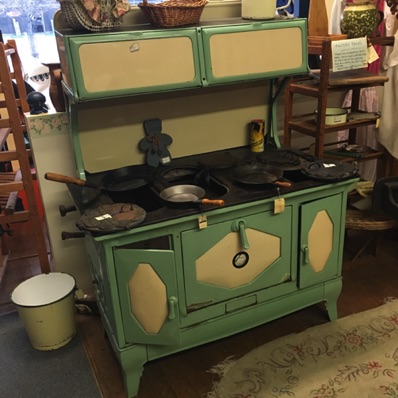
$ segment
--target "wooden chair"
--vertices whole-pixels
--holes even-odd
[[[325,136],[330,133],[335,133],[342,130],[348,130],[348,144],[356,144],[356,136],[358,128],[377,124],[377,117],[360,109],[360,102],[361,90],[370,87],[382,86],[388,81],[387,77],[361,69],[337,72],[332,72],[332,43],[338,40],[347,39],[346,35],[328,34],[328,20],[326,11],[325,0],[310,1],[308,20],[308,53],[310,57],[317,59],[317,66],[306,76],[292,78],[286,89],[285,95],[284,135],[283,142],[285,146],[292,146],[292,131],[312,137],[312,144],[314,155],[319,158],[324,159],[326,143]],[[333,93],[345,93],[352,90],[351,102],[348,107],[352,115],[358,116],[343,124],[326,125],[326,111],[329,95]],[[360,157],[343,157],[338,152],[334,157],[332,151],[328,151],[327,158],[335,157],[340,161],[362,161],[379,159],[381,168],[380,175],[385,175],[385,166],[386,150],[376,148]],[[298,94],[315,99],[314,110],[318,111],[316,119],[313,112],[304,114],[298,114],[294,112],[294,99]],[[394,45],[394,37],[376,37],[369,40],[374,44],[388,46]],[[344,143],[339,142],[332,145]]]
[[[331,47],[333,40],[328,37],[318,42],[314,40],[308,44],[308,54],[321,56],[321,67],[319,71],[312,72],[309,76],[293,79],[287,87],[285,94],[284,145],[291,146],[292,130],[313,137],[315,144],[315,157],[324,158],[325,136],[326,134],[348,129],[349,133],[348,144],[356,144],[356,132],[359,127],[377,123],[377,118],[371,116],[347,122],[344,126],[340,125],[326,125],[325,120],[329,94],[337,92],[347,92],[352,89],[352,97],[350,107],[352,113],[360,112],[360,101],[361,89],[369,87],[383,86],[388,79],[384,76],[375,74],[362,69],[340,72],[331,72],[332,51]],[[316,99],[317,118],[315,121],[314,114],[298,115],[293,114],[294,98],[296,93]],[[381,158],[385,151],[372,153],[367,159]]]
[[[0,174],[0,196],[2,200],[0,216],[0,224],[4,229],[9,224],[26,221],[31,222],[36,239],[38,254],[42,272],[50,272],[50,268],[45,235],[37,204],[31,168],[31,153],[26,147],[24,135],[26,131],[23,114],[30,110],[26,100],[27,94],[22,70],[22,66],[14,40],[9,40],[6,44],[0,43],[0,145],[3,149],[0,153],[0,162],[16,162],[19,169]],[[18,194],[21,190],[25,192],[28,209],[16,209]],[[2,235],[3,256],[0,265],[0,283],[6,267],[7,257],[3,252],[7,250],[5,243],[4,236]],[[9,149],[5,141],[11,136],[15,144],[15,149]],[[19,94],[16,99],[15,90]]]

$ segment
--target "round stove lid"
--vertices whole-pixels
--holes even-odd
[[[309,163],[304,167],[302,169],[302,173],[308,177],[316,180],[323,181],[337,182],[352,178],[356,176],[358,172],[358,166],[354,164],[348,163],[336,162],[324,160],[325,161],[318,161]]]
[[[186,165],[186,166],[182,165],[182,166],[169,167],[161,173],[161,176],[165,179],[169,181],[172,181],[188,177],[191,177],[197,174],[200,170],[201,169],[197,166]]]
[[[304,159],[300,156],[292,151],[287,150],[283,150],[279,149],[281,150],[276,150],[266,151],[257,156],[257,159],[259,162],[278,167],[285,171],[292,170],[300,170]]]
[[[209,170],[213,170],[220,169],[229,168],[233,166],[237,163],[237,158],[232,155],[228,152],[224,152],[226,153],[221,153],[206,155],[200,158],[199,162],[201,166]]]
[[[126,203],[116,203],[114,204],[101,205],[93,209],[88,210],[82,215],[77,223],[78,228],[84,230],[95,233],[100,233],[104,234],[117,232],[130,229],[142,223],[146,217],[146,213],[144,209],[134,204]]]

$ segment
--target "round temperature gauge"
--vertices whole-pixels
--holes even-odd
[[[243,251],[241,252],[236,253],[232,260],[232,263],[235,268],[242,268],[247,265],[247,264],[249,261],[249,254],[246,252]]]

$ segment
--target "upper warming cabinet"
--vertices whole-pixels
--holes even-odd
[[[199,26],[174,29],[156,29],[145,27],[124,28],[120,31],[108,33],[83,33],[68,31],[57,31],[57,40],[66,92],[73,102],[182,89],[212,85],[289,76],[307,72],[307,25],[305,19],[284,19],[269,21],[246,21],[239,18],[234,18],[219,22],[208,22]]]

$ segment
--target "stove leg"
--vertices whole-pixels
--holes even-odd
[[[325,303],[330,321],[338,319],[337,305],[337,301],[342,289],[342,280],[340,279],[331,283],[325,284],[324,289]]]
[[[137,396],[139,388],[140,380],[143,372],[144,366],[148,359],[145,345],[136,345],[119,352],[119,358],[121,365],[123,373],[124,384],[127,395],[128,398],[132,398]]]

